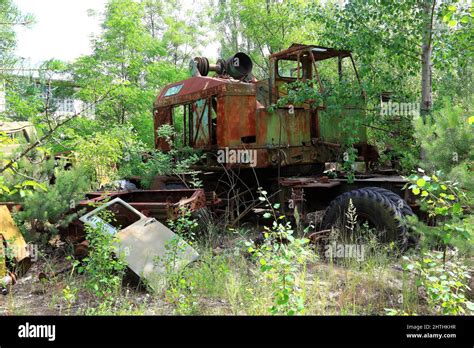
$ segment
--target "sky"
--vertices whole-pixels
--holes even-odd
[[[16,55],[25,58],[25,63],[34,66],[45,60],[55,58],[66,61],[71,61],[80,56],[91,53],[90,42],[91,35],[100,33],[99,16],[93,17],[88,17],[88,8],[100,13],[104,11],[106,0],[14,0],[14,2],[23,13],[31,13],[35,18],[35,23],[29,28],[17,27],[17,44]]]
[[[21,12],[32,14],[36,22],[29,28],[19,26],[16,28],[17,34],[17,46],[16,55],[24,58],[23,66],[37,67],[43,61],[54,58],[69,62],[83,55],[90,54],[92,50],[90,44],[91,36],[100,34],[100,14],[104,12],[106,0],[13,0]],[[202,49],[210,57],[217,56],[218,42],[212,42]],[[194,6],[192,0],[184,0],[184,8],[190,8]],[[89,9],[94,11],[97,15],[92,17],[87,15]]]

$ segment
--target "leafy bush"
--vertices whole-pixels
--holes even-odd
[[[452,105],[446,100],[444,107],[433,114],[432,118],[428,119],[425,125],[419,117],[415,123],[416,135],[420,142],[424,153],[421,166],[428,171],[441,171],[440,176],[447,180],[458,181],[468,194],[473,194],[474,182],[474,176],[472,175],[474,158],[474,136],[473,127],[468,120],[470,114],[460,107]]]
[[[54,167],[54,161],[44,159],[40,165],[31,162],[29,158],[25,157],[13,163],[12,167],[5,170],[0,176],[0,201],[18,201],[27,195],[31,194],[36,190],[46,191],[45,185],[40,182],[49,177]],[[17,144],[16,140],[12,139],[4,133],[0,131],[0,148],[5,145]],[[11,155],[5,156],[0,150],[0,163],[8,164],[13,155],[14,156],[22,149],[20,148]],[[42,149],[30,152],[30,156],[36,157],[40,157],[45,154]]]
[[[123,148],[128,139],[127,129],[114,128],[106,132],[99,132],[89,137],[79,139],[74,152],[77,162],[91,171],[95,180],[100,184],[104,184],[116,179],[117,166],[117,162],[123,158],[124,152]]]
[[[316,257],[315,251],[308,247],[309,240],[305,238],[295,238],[289,222],[285,224],[277,223],[275,220],[271,229],[267,227],[264,235],[265,239],[263,245],[257,246],[250,242],[247,242],[248,250],[251,253],[258,263],[263,281],[271,284],[274,302],[272,306],[269,310],[271,314],[283,314],[287,315],[304,314],[305,310],[305,298],[306,264],[312,259]]]
[[[122,254],[116,256],[117,245],[119,241],[118,237],[110,233],[104,224],[110,222],[114,219],[113,214],[107,211],[101,211],[100,216],[104,222],[99,222],[96,228],[86,225],[86,238],[89,243],[88,256],[82,260],[85,264],[78,267],[78,271],[85,274],[87,278],[86,287],[98,298],[104,302],[110,301],[110,296],[118,294],[120,289],[126,266]]]
[[[253,242],[246,241],[247,250],[257,262],[261,273],[262,280],[269,283],[273,292],[274,303],[269,310],[271,314],[283,314],[287,315],[304,314],[305,308],[305,296],[306,264],[312,260],[316,260],[316,254],[309,246],[309,239],[305,238],[295,238],[290,222],[282,223],[284,216],[278,216],[275,210],[280,206],[277,204],[272,207],[268,199],[266,191],[260,190],[260,201],[267,201],[267,207],[271,207],[272,213],[266,213],[264,217],[269,218],[273,215],[274,219],[271,229],[265,225],[264,240],[261,245],[257,245]]]
[[[158,135],[166,140],[170,146],[170,150],[166,152],[155,150],[149,150],[144,143],[135,138],[124,148],[125,154],[119,165],[118,176],[122,178],[137,176],[141,178],[140,181],[141,187],[147,189],[152,185],[154,178],[158,175],[170,175],[179,174],[188,171],[190,165],[198,161],[199,157],[188,149],[183,149],[177,150],[175,147],[175,140],[179,135],[171,125],[163,125],[157,131]]]
[[[3,176],[0,179],[0,197],[7,198],[12,198],[18,194],[22,198],[32,193],[36,190],[41,191],[46,191],[46,186],[33,180],[24,180],[17,183],[12,186],[8,184]]]
[[[118,172],[118,177],[125,178],[136,176],[141,177],[140,181],[141,187],[147,189],[152,185],[155,176],[162,175],[171,174],[172,172],[171,168],[173,167],[172,158],[169,154],[158,151],[144,152],[146,151],[140,151],[138,144],[137,147],[131,149],[128,156],[121,163]]]
[[[465,291],[469,290],[468,283],[470,277],[467,266],[462,264],[455,256],[447,262],[443,262],[445,256],[440,252],[426,252],[418,259],[411,259],[405,256],[404,258],[407,262],[403,266],[405,271],[414,272],[418,275],[417,285],[424,287],[429,305],[434,314],[456,315],[468,313],[469,314],[474,314],[474,304],[466,299]]]
[[[37,191],[25,196],[23,202],[23,210],[17,213],[18,220],[22,221],[24,225],[29,225],[32,232],[46,232],[50,234],[56,233],[59,227],[67,226],[71,221],[77,218],[77,213],[69,213],[70,209],[75,207],[78,202],[85,197],[84,193],[88,191],[91,185],[87,169],[82,167],[75,167],[68,170],[61,168],[56,168],[55,173],[55,184],[45,184],[47,191]]]
[[[181,237],[185,239],[187,242],[191,244],[196,241],[196,230],[199,226],[197,220],[198,219],[193,218],[190,210],[186,206],[180,207],[178,219],[174,220],[168,220],[168,227]]]
[[[474,233],[472,226],[464,222],[467,216],[465,209],[471,206],[471,201],[469,196],[465,192],[461,190],[456,182],[442,180],[436,175],[426,175],[423,169],[418,169],[418,173],[412,175],[408,178],[411,182],[408,186],[414,195],[420,198],[421,209],[427,212],[432,224],[428,226],[420,222],[415,222],[416,218],[412,218],[412,224],[414,229],[424,235],[428,242],[433,242],[438,245],[441,245],[445,252],[448,246],[452,246],[454,241],[469,241]]]
[[[168,275],[168,286],[165,291],[165,300],[174,305],[174,312],[180,315],[195,314],[198,308],[198,296],[195,287],[195,282],[184,274],[178,273],[173,273]]]

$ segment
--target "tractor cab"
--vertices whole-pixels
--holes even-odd
[[[272,97],[272,101],[276,100],[287,95],[287,84],[299,81],[306,82],[311,81],[315,81],[315,88],[321,93],[329,92],[335,85],[344,82],[349,83],[354,90],[359,90],[360,94],[363,94],[359,78],[351,52],[347,50],[339,50],[326,47],[311,45],[293,44],[286,50],[278,52],[270,56],[270,79],[273,83]]]

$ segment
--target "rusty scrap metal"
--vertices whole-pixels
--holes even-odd
[[[206,192],[202,189],[161,189],[159,190],[105,191],[90,192],[86,194],[86,199],[79,202],[74,211],[78,212],[85,209],[88,213],[98,206],[112,199],[119,198],[128,203],[134,208],[147,217],[152,217],[163,223],[169,220],[173,220],[179,217],[182,209],[185,208],[193,214],[207,207],[213,207],[222,201],[211,191]],[[68,241],[74,245],[76,258],[84,257],[87,253],[87,246],[82,244],[85,240],[84,224],[79,220],[75,220],[66,227],[60,229],[61,238]],[[135,216],[126,209],[114,212],[117,219],[122,226],[127,226],[134,222]],[[163,181],[161,185],[165,187],[171,178],[162,178]]]
[[[240,80],[246,77],[251,73],[253,66],[252,61],[248,55],[242,52],[239,52],[234,55],[226,60],[220,59],[217,60],[216,64],[209,64],[209,60],[205,57],[195,57],[191,62],[191,70],[197,71],[200,74],[196,76],[207,76],[210,71],[216,72],[217,76],[227,75],[235,79]]]
[[[288,83],[301,79],[304,81],[315,78],[323,89],[320,77],[321,71],[316,67],[319,61],[332,58],[340,60],[352,56],[350,51],[312,45],[293,44],[289,49],[270,55],[270,78],[266,80],[236,81],[225,74],[230,72],[233,78],[240,78],[251,71],[252,63],[248,56],[240,52],[224,62],[220,61],[215,66],[211,66],[206,58],[198,57],[191,63],[195,66],[195,76],[188,79],[171,84],[164,88],[154,103],[154,124],[156,129],[165,124],[173,124],[179,121],[183,130],[183,145],[190,147],[197,151],[205,150],[207,154],[214,154],[220,149],[244,149],[257,151],[257,159],[256,168],[271,168],[329,162],[337,160],[344,131],[340,126],[339,116],[332,120],[331,110],[324,105],[315,106],[309,102],[298,105],[279,107],[270,112],[271,103],[286,95],[283,90]],[[281,60],[302,62],[297,64],[298,70],[302,69],[301,76],[295,77],[281,77],[278,71],[278,65]],[[346,106],[343,117],[365,118],[364,110],[356,110],[351,106]],[[199,164],[203,168],[218,168],[217,159],[208,155],[206,160]],[[169,144],[155,133],[155,147],[164,151],[169,151]],[[366,141],[366,128],[361,126],[357,130],[361,141]],[[176,107],[183,107],[183,118],[174,117]],[[241,163],[225,164],[228,168],[249,166]],[[207,77],[208,71],[217,71],[218,77]],[[232,64],[233,59],[241,64],[237,66]]]
[[[109,199],[120,198],[126,202],[146,216],[153,217],[160,221],[164,222],[170,219],[175,219],[179,214],[181,208],[186,207],[191,213],[207,206],[206,193],[201,189],[175,189],[171,190],[142,190],[122,191],[100,192],[93,192],[86,195],[90,198],[79,203],[79,207],[87,207],[90,211],[91,206],[104,202]]]
[[[162,285],[162,274],[171,268],[176,271],[182,268],[199,257],[199,255],[191,246],[165,226],[153,218],[147,217],[120,198],[116,198],[111,201],[88,213],[80,218],[81,221],[94,227],[102,228],[106,233],[110,233],[116,235],[120,242],[113,247],[116,254],[123,255],[128,266],[136,275],[146,280],[147,284],[154,290],[159,290]],[[120,229],[101,219],[99,213],[105,209],[115,211],[117,206],[121,206],[121,209],[125,209],[135,216],[136,221]]]
[[[332,188],[340,185],[342,183],[338,180],[333,179],[329,179],[325,176],[320,177],[298,177],[294,178],[290,177],[286,178],[281,178],[279,182],[283,186],[297,188],[307,187],[318,188]]]
[[[15,284],[17,277],[20,277],[27,272],[31,265],[30,255],[27,244],[18,228],[15,224],[8,208],[6,205],[0,205],[0,291],[4,294],[8,293],[8,289]],[[9,268],[7,261],[12,261],[13,268]]]
[[[317,243],[320,241],[328,238],[331,232],[330,228],[325,230],[323,230],[311,233],[310,235],[309,233],[308,239],[313,243]]]

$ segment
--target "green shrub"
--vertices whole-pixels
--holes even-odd
[[[418,276],[417,283],[418,286],[423,286],[426,293],[428,304],[433,314],[457,315],[464,314],[474,314],[474,303],[467,300],[465,293],[469,289],[468,284],[470,277],[467,266],[463,265],[461,261],[454,256],[450,260],[443,262],[445,256],[440,252],[428,252],[423,254],[420,258],[410,258],[405,256],[406,263],[403,265],[405,271],[414,272]]]
[[[474,185],[474,175],[472,175],[474,159],[474,136],[473,127],[468,120],[471,114],[460,107],[452,105],[446,100],[443,108],[433,113],[433,117],[428,119],[425,125],[419,117],[415,122],[416,137],[421,143],[424,154],[422,161],[421,167],[430,172],[441,171],[440,176],[446,180],[457,181],[469,194],[473,195]]]
[[[117,164],[122,158],[124,153],[123,144],[127,142],[125,131],[117,129],[112,129],[106,132],[99,132],[89,137],[79,139],[75,149],[73,153],[77,161],[80,165],[85,167],[93,173],[93,179],[100,184],[104,184],[110,181],[117,179]]]
[[[413,229],[423,236],[428,243],[435,247],[442,245],[444,252],[457,241],[467,242],[471,240],[474,233],[472,226],[466,222],[470,215],[468,210],[472,203],[471,197],[462,190],[456,182],[451,181],[441,180],[436,174],[427,175],[424,170],[418,168],[418,173],[413,174],[409,177],[410,183],[408,187],[414,195],[418,197],[422,210],[426,211],[430,220],[430,226],[420,222],[414,217],[410,219]]]
[[[260,196],[259,199],[266,202],[266,206],[270,208],[273,213],[265,213],[264,218],[271,218],[273,215],[274,220],[271,228],[265,226],[264,239],[263,243],[258,245],[251,241],[245,243],[248,252],[252,255],[260,270],[260,275],[263,282],[269,284],[272,290],[273,304],[269,309],[270,314],[282,314],[287,315],[304,314],[305,310],[306,288],[306,266],[308,262],[316,259],[316,254],[309,246],[309,239],[305,238],[296,238],[293,234],[293,230],[289,222],[283,223],[284,215],[278,216],[278,212],[274,209],[279,209],[279,204],[271,205],[268,199],[266,191],[259,189]]]
[[[84,264],[78,267],[78,271],[85,274],[87,278],[86,286],[96,297],[102,301],[108,301],[112,295],[119,295],[126,264],[122,254],[117,255],[116,251],[119,250],[118,246],[119,240],[117,236],[110,233],[105,224],[111,222],[114,218],[112,213],[107,211],[102,211],[99,216],[104,222],[100,222],[97,227],[85,226],[86,234],[86,238],[89,243],[88,256],[82,260]]]
[[[309,240],[305,238],[296,238],[292,236],[293,232],[289,223],[285,224],[274,222],[273,227],[266,230],[264,243],[258,247],[248,241],[248,250],[254,257],[260,268],[262,279],[263,281],[271,284],[272,293],[274,302],[268,311],[272,314],[282,314],[287,315],[304,314],[305,310],[305,298],[306,264],[312,259],[316,257],[315,251],[308,247]]]
[[[157,131],[158,135],[166,139],[170,146],[170,151],[164,152],[153,149],[151,150],[146,147],[144,143],[135,139],[127,144],[124,150],[125,154],[119,164],[118,177],[125,178],[133,176],[137,176],[141,178],[140,185],[146,189],[152,185],[154,178],[158,175],[178,175],[189,170],[190,166],[200,158],[189,149],[181,149],[178,151],[175,147],[175,139],[179,137],[178,134],[171,125],[163,125]]]
[[[87,169],[80,167],[75,167],[68,170],[61,168],[56,168],[55,173],[55,184],[46,184],[46,191],[37,191],[24,197],[23,204],[23,210],[17,213],[17,219],[30,227],[31,232],[47,232],[48,235],[55,234],[59,227],[65,227],[72,221],[77,218],[77,213],[69,213],[70,210],[75,208],[78,202],[85,197],[85,193],[90,189],[90,181]]]

